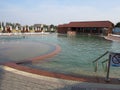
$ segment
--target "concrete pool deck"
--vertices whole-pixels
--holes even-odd
[[[120,35],[111,34],[107,36],[104,38],[108,40],[120,42]]]
[[[0,90],[120,90],[120,85],[118,84],[115,85],[111,84],[107,84],[95,83],[91,83],[78,81],[68,80],[61,79],[50,77],[39,75],[34,74],[30,73],[15,69],[11,68],[10,67],[1,65],[0,68]]]

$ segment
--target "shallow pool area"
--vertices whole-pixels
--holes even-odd
[[[9,37],[5,36],[1,38],[0,41],[1,42],[0,47],[0,63],[13,62],[18,62],[30,60],[40,56],[48,54],[54,51],[56,47],[55,46],[55,45],[47,43],[48,42],[44,42],[38,41],[38,42],[30,40],[26,37],[25,39],[23,36],[17,37],[7,36]]]
[[[101,62],[108,58],[108,55],[107,55],[99,61],[99,63],[98,72],[94,72],[94,67],[92,61],[94,60],[107,51],[116,52],[120,52],[120,43],[118,42],[114,42],[106,40],[102,37],[94,36],[81,35],[73,37],[61,36],[56,35],[58,34],[51,34],[49,35],[31,35],[23,37],[21,35],[20,37],[2,36],[0,39],[0,62],[4,62],[17,61],[34,58],[34,57],[46,54],[54,50],[55,48],[54,44],[55,45],[59,45],[61,47],[61,51],[56,55],[53,57],[47,58],[43,60],[37,61],[37,63],[30,63],[22,64],[22,65],[30,67],[37,69],[40,69],[49,71],[54,72],[67,74],[75,76],[83,75],[94,76],[101,76],[105,77],[106,76],[106,72],[104,72],[104,69]],[[111,77],[120,78],[120,74],[119,70],[120,68],[115,68],[111,67],[110,76]]]

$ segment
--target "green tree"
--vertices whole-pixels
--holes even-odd
[[[51,23],[50,28],[54,28],[54,25],[52,24]]]
[[[1,25],[2,23],[0,21],[0,28],[1,30]]]
[[[29,29],[32,30],[32,27],[34,26],[29,26]]]
[[[55,32],[57,30],[57,26],[56,26],[52,24],[50,26],[51,32]]]
[[[4,26],[4,22],[2,22],[2,26]]]
[[[114,26],[120,28],[120,22],[119,22]]]
[[[43,27],[47,33],[49,30],[47,29],[49,29],[48,25],[44,25]]]
[[[13,30],[14,28],[15,30],[16,25],[14,22],[12,25]]]

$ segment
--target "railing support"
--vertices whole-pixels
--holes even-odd
[[[105,72],[107,72],[108,66],[108,62],[107,64],[108,60],[107,58],[106,60],[102,62],[102,66]],[[105,67],[104,65],[105,62]]]
[[[98,62],[96,62],[110,52],[107,51],[99,57],[93,61],[93,63],[95,67],[94,71],[97,72],[98,66]],[[106,59],[105,61],[101,62],[103,63],[107,61]],[[95,63],[96,63],[96,64],[95,65]]]
[[[110,69],[110,61],[111,55],[109,55],[109,59],[108,64],[107,73],[105,81],[108,82],[110,81],[109,75]]]
[[[97,72],[98,68],[98,62],[94,63],[94,72]]]

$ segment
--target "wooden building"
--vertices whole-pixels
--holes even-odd
[[[74,32],[72,33],[81,34],[83,33],[88,34],[94,34],[103,35],[107,35],[111,33],[112,33],[112,28],[113,30],[114,24],[112,22],[108,21],[87,21],[85,22],[71,22],[67,24],[59,25],[58,26],[58,33],[65,34],[70,33]]]

